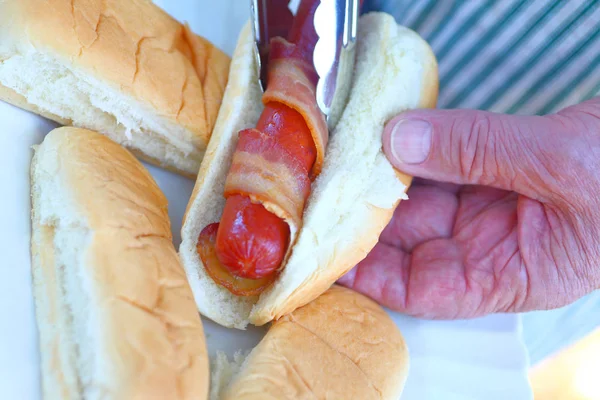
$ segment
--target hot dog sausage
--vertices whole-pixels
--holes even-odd
[[[301,219],[304,203],[308,197],[311,179],[317,175],[321,165],[328,132],[323,117],[318,111],[314,94],[316,75],[312,61],[312,55],[317,39],[313,24],[313,14],[319,2],[314,0],[302,0],[287,40],[279,38],[272,39],[268,70],[267,91],[263,97],[265,108],[255,128],[240,132],[238,144],[229,173],[224,194],[227,200],[220,223],[211,224],[201,232],[198,244],[198,251],[209,274],[213,279],[237,295],[254,295],[261,291],[269,281],[273,280],[290,244],[290,229],[288,223],[264,207],[262,201],[276,198],[277,202],[291,219]],[[280,187],[272,189],[278,182]]]
[[[248,197],[238,194],[228,197],[219,227],[216,242],[216,254],[221,263],[228,268],[231,273],[237,276],[252,279],[262,278],[273,273],[282,262],[289,239],[289,227],[285,221],[266,210],[263,205],[251,202]],[[268,135],[293,157],[301,162],[307,177],[316,157],[316,150],[309,130],[302,116],[294,110],[278,102],[267,105],[255,129]]]

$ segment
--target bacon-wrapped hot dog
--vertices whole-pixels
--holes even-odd
[[[278,37],[271,39],[267,71],[267,89],[261,101],[266,105],[255,128],[241,131],[225,186],[224,195],[227,200],[220,223],[209,225],[201,232],[198,245],[200,255],[211,277],[237,295],[255,295],[265,288],[267,283],[273,280],[301,224],[305,204],[310,192],[310,181],[318,175],[323,161],[328,135],[326,122],[316,103],[315,90],[317,79],[312,60],[312,56],[317,39],[313,24],[314,11],[319,2],[314,0],[305,0],[301,4],[288,40]],[[214,254],[206,247],[215,246]]]
[[[435,59],[429,47],[416,33],[397,25],[391,16],[379,12],[359,17],[355,65],[348,101],[330,136],[322,115],[318,113],[314,93],[314,73],[310,59],[314,37],[311,17],[316,2],[303,1],[288,37],[272,39],[267,66],[267,88],[263,95],[257,80],[253,38],[249,24],[242,31],[233,58],[223,103],[184,218],[180,255],[201,314],[224,326],[242,329],[249,324],[262,325],[314,300],[342,275],[364,258],[373,247],[412,180],[396,172],[383,154],[381,137],[386,121],[404,110],[434,106],[437,95],[437,71]]]

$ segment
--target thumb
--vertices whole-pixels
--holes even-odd
[[[464,184],[486,185],[517,192],[537,199],[548,190],[548,183],[560,179],[561,164],[568,162],[566,148],[577,145],[575,119],[564,115],[540,116],[518,116],[471,110],[416,110],[401,114],[387,123],[383,137],[383,146],[387,157],[396,168],[410,175],[433,180]]]

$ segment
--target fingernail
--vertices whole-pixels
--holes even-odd
[[[428,122],[423,120],[411,119],[399,120],[392,129],[390,142],[391,146],[392,155],[398,162],[406,164],[418,164],[423,162],[428,156],[431,144],[432,125]]]

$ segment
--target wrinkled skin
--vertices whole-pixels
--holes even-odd
[[[566,305],[600,287],[600,97],[548,116],[509,116],[469,110],[422,110],[406,113],[389,122],[383,135],[384,150],[395,168],[417,177],[408,192],[410,200],[400,202],[392,220],[367,258],[341,279],[341,283],[369,296],[391,309],[424,318],[469,318],[497,312],[518,312],[554,308]],[[430,122],[432,135],[427,158],[423,162],[408,164],[395,157],[390,137],[393,123],[408,117]]]

